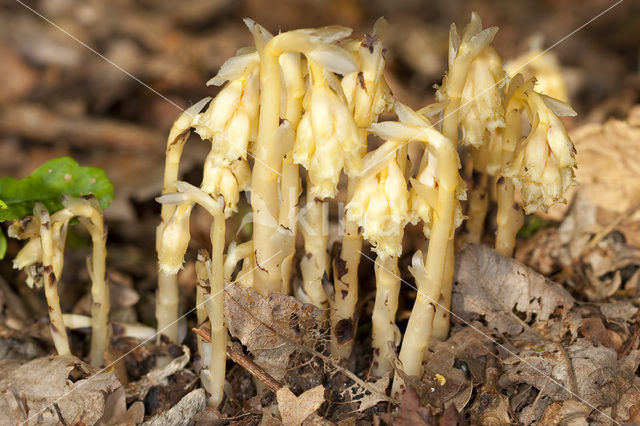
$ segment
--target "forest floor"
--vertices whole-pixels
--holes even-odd
[[[461,28],[475,9],[485,25],[501,27],[493,45],[504,58],[516,58],[539,34],[561,63],[571,102],[579,116],[564,121],[577,148],[579,186],[571,189],[568,203],[528,219],[511,260],[490,249],[492,230],[487,230],[487,246],[460,246],[456,254],[450,338],[432,345],[425,362],[425,373],[398,402],[385,395],[390,378],[371,380],[371,320],[375,288],[371,251],[362,258],[359,321],[352,358],[339,364],[325,355],[326,339],[318,312],[284,294],[265,300],[236,286],[225,292],[227,322],[236,341],[229,348],[227,400],[220,410],[204,408],[204,394],[199,383],[194,312],[180,326],[185,339],[181,345],[166,342],[142,344],[115,332],[107,354],[108,370],[94,371],[81,362],[54,357],[43,294],[24,285],[24,275],[12,269],[11,262],[21,243],[10,239],[7,255],[0,266],[0,388],[6,390],[18,383],[43,399],[29,406],[23,393],[1,392],[0,418],[19,419],[40,409],[40,418],[28,424],[54,424],[92,412],[85,423],[114,424],[182,424],[177,419],[192,419],[197,424],[279,424],[275,403],[285,424],[389,424],[402,425],[511,424],[640,424],[640,89],[640,4],[624,1],[574,33],[614,3],[600,0],[567,1],[451,0],[426,6],[417,1],[291,0],[277,2],[216,0],[168,2],[39,0],[24,3],[1,0],[0,13],[0,176],[24,177],[49,158],[70,155],[81,164],[102,167],[114,184],[116,199],[105,212],[109,232],[107,272],[112,294],[112,321],[154,324],[157,259],[153,248],[160,207],[154,199],[161,191],[166,135],[181,109],[217,92],[204,84],[236,50],[253,42],[241,19],[249,16],[272,31],[337,24],[353,27],[356,35],[366,33],[379,15],[388,18],[386,77],[397,99],[417,109],[433,101],[433,85],[439,83],[446,68],[448,29],[452,21]],[[63,312],[90,314],[89,279],[85,263],[89,237],[72,227],[60,292]],[[186,151],[181,171],[185,181],[199,183],[206,144],[193,140]],[[192,224],[192,243],[187,257],[193,259],[197,248],[207,246],[210,218],[195,212]],[[195,305],[195,272],[192,262],[179,274],[183,307]],[[397,317],[400,330],[405,327],[415,293],[411,276],[407,273]],[[71,331],[72,353],[87,358],[88,329]],[[273,306],[297,319],[296,327],[272,318]],[[272,389],[257,395],[256,382],[268,370],[276,381],[258,386]],[[422,237],[420,229],[407,229],[407,245]],[[244,334],[261,327],[269,343]],[[403,271],[410,264],[411,254],[400,259]],[[230,239],[240,223],[228,225]]]

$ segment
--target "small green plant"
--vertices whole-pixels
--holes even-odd
[[[68,226],[71,220],[75,218],[87,228],[92,238],[92,256],[88,263],[92,286],[92,335],[90,361],[92,365],[100,365],[104,362],[103,353],[108,343],[109,292],[105,280],[106,240],[102,212],[114,198],[113,187],[103,170],[93,167],[81,167],[72,158],[64,157],[48,161],[24,179],[17,180],[9,177],[0,178],[0,198],[2,202],[0,210],[0,221],[14,221],[8,228],[8,236],[28,241],[16,256],[13,262],[15,268],[24,270],[27,274],[27,285],[44,288],[49,310],[52,337],[57,351],[61,355],[70,353],[68,340],[58,296],[58,285],[63,269],[65,244]]]

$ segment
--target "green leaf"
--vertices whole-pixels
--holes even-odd
[[[7,247],[7,241],[3,231],[1,227],[0,230],[0,259],[1,261],[4,257],[6,253]]]
[[[15,220],[32,214],[34,203],[38,201],[43,203],[51,213],[62,209],[61,195],[69,195],[78,197],[93,194],[99,202],[101,208],[105,209],[114,198],[113,186],[102,169],[92,167],[80,167],[75,160],[69,157],[61,157],[47,162],[23,179],[19,180],[8,177],[0,178],[0,199],[4,205],[0,210],[0,220]]]

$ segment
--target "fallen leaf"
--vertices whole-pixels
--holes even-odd
[[[606,319],[610,321],[620,320],[625,321],[630,321],[633,316],[638,312],[638,308],[630,302],[626,301],[614,301],[612,302],[599,304],[598,306],[600,310]]]
[[[169,409],[151,418],[142,424],[142,426],[166,425],[179,426],[186,426],[192,424],[192,418],[206,407],[206,397],[204,389],[200,388],[190,392],[186,395],[175,405]]]
[[[500,333],[514,336],[521,334],[528,323],[539,323],[548,320],[557,308],[571,309],[575,302],[574,298],[558,284],[554,283],[530,268],[513,259],[504,257],[491,248],[480,245],[466,245],[457,256],[452,299],[452,310],[458,315],[468,322],[483,318],[489,327],[494,328]]]
[[[291,354],[295,351],[299,344],[313,349],[320,335],[320,310],[312,305],[301,302],[292,297],[279,293],[273,293],[267,298],[263,297],[253,289],[241,287],[235,284],[228,284],[225,289],[225,298],[224,302],[225,318],[230,334],[241,341],[254,356],[254,361],[275,379],[281,381],[286,373]]]
[[[576,159],[579,166],[576,172],[576,179],[580,185],[580,190],[585,191],[591,201],[596,205],[604,209],[619,212],[623,212],[640,200],[640,126],[637,122],[614,119],[610,119],[603,124],[590,123],[577,128],[569,133],[577,151]],[[556,220],[561,218],[567,207],[560,206],[550,211]]]
[[[104,414],[95,426],[122,426],[137,425],[143,421],[145,410],[144,405],[142,401],[136,401],[127,409],[126,398],[123,386],[121,387],[107,397],[105,404]]]
[[[348,395],[348,400],[358,403],[358,411],[363,411],[376,405],[377,403],[386,399],[386,389],[388,388],[390,381],[390,375],[387,374],[373,382],[366,382],[367,388],[363,387],[362,384],[357,382],[346,390],[343,394]]]
[[[588,426],[589,424],[587,418],[592,410],[590,407],[576,400],[572,399],[561,402],[555,402],[547,406],[538,424],[544,425],[546,424],[551,425],[584,426]]]
[[[430,409],[422,405],[418,394],[412,386],[409,386],[406,391],[402,394],[399,408],[396,414],[383,413],[377,414],[383,421],[394,426],[432,426],[436,424],[435,419]]]
[[[8,360],[0,360],[0,410],[2,421],[8,424],[45,425],[72,424],[95,424],[103,415],[105,408],[105,396],[122,387],[112,372],[99,372],[94,374],[92,368],[74,356],[51,356],[36,359],[22,364],[18,361]]]
[[[601,318],[591,317],[593,318],[586,318],[582,320],[582,325],[579,331],[583,336],[591,341],[595,346],[601,345],[616,350],[612,340]]]
[[[140,380],[128,384],[126,388],[126,393],[128,397],[143,400],[151,388],[155,386],[168,384],[167,379],[170,376],[184,369],[189,361],[190,355],[190,349],[186,346],[182,346],[182,354],[161,367],[157,367],[147,373]]]
[[[575,343],[562,350],[558,344],[550,343],[532,350],[528,349],[505,359],[504,373],[499,380],[499,384],[504,387],[527,383],[539,389],[542,394],[550,397],[555,401],[567,400],[579,396],[585,402],[599,408],[613,406],[632,385],[635,372],[640,362],[640,351],[633,351],[619,361],[615,350],[601,346],[593,346],[587,339],[579,338]]]
[[[276,392],[276,396],[278,403],[278,407],[282,419],[282,423],[286,426],[295,426],[300,425],[314,412],[321,406],[324,401],[324,388],[321,384],[304,392],[300,396],[296,396],[288,387],[282,387]]]

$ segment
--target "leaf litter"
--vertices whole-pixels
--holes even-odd
[[[462,424],[493,421],[547,424],[612,424],[611,420],[585,403],[589,402],[620,423],[640,424],[640,379],[636,373],[640,334],[638,308],[640,289],[639,223],[633,208],[639,200],[638,107],[634,119],[616,119],[575,129],[571,134],[578,150],[578,179],[582,184],[568,214],[563,210],[551,217],[561,223],[540,231],[516,250],[520,263],[498,260],[493,252],[482,258],[497,265],[466,265],[472,282],[457,281],[467,287],[482,283],[473,293],[474,300],[454,299],[454,322],[449,340],[434,343],[424,362],[424,376],[411,382],[416,386],[402,396],[399,407],[394,411],[384,398],[389,377],[370,382],[365,368],[347,377],[344,367],[325,357],[322,321],[304,305],[287,299],[260,301],[255,295],[243,294],[237,300],[256,302],[265,315],[243,331],[248,311],[242,307],[228,322],[244,339],[241,354],[280,377],[279,385],[307,407],[294,421],[319,422],[322,416],[342,425],[373,420],[379,424]],[[59,145],[60,133],[51,132],[52,125],[27,126],[25,120],[11,120],[9,114],[40,111],[48,124],[63,124],[73,128],[68,144],[96,165],[113,171],[124,208],[110,208],[110,216],[131,220],[158,189],[157,163],[162,145],[161,128],[168,126],[175,112],[150,96],[133,111],[118,111],[124,99],[132,100],[131,86],[118,77],[98,81],[102,90],[72,90],[75,68],[91,84],[96,65],[87,53],[68,46],[66,38],[51,38],[45,23],[17,19],[10,9],[2,18],[7,31],[27,40],[50,39],[49,50],[38,50],[35,42],[20,43],[14,56],[26,58],[21,71],[4,73],[12,79],[31,75],[21,91],[12,94],[18,104],[6,109],[0,128],[40,142],[32,146],[5,135],[1,147],[7,171],[30,170],[53,152],[68,156],[71,148]],[[182,347],[160,343],[136,348],[138,342],[115,338],[110,349],[112,362],[124,355],[111,372],[94,373],[74,358],[71,379],[68,364],[55,357],[36,358],[50,351],[46,323],[28,321],[36,309],[21,315],[19,305],[7,299],[1,301],[0,348],[14,348],[3,352],[0,379],[3,388],[13,386],[18,391],[3,393],[17,413],[35,413],[38,404],[29,400],[46,383],[53,395],[87,382],[86,392],[77,391],[71,405],[57,404],[67,424],[86,405],[79,418],[89,425],[101,417],[100,424],[138,424],[141,415],[156,422],[174,422],[176,413],[190,406],[182,418],[202,408],[203,393],[195,390],[198,366],[193,337],[187,343],[191,356]],[[118,4],[124,18],[115,19],[98,4],[86,9],[105,18],[94,23],[100,30],[84,34],[89,45],[104,45],[106,52],[134,51],[115,60],[145,80],[160,81],[166,91],[186,102],[184,87],[191,91],[202,78],[193,69],[215,70],[246,41],[236,35],[243,33],[226,23],[227,15],[206,11],[190,17],[179,11],[167,15],[166,6],[144,5],[144,13],[134,13],[141,5]],[[230,386],[228,404],[209,418],[210,423],[255,424],[282,424],[275,412],[276,395],[257,396],[254,381],[245,368],[236,366],[227,376]],[[420,51],[425,40],[435,43],[417,15],[405,12],[395,30],[396,44],[407,47],[400,60],[425,75],[440,75],[432,65],[416,64],[411,51]],[[203,31],[202,22],[212,17],[222,23],[215,30],[226,42],[204,43],[189,30]],[[178,34],[185,52],[169,51],[157,34]],[[287,314],[313,331],[312,339],[286,327]],[[48,11],[58,18],[71,14],[70,5],[46,2]],[[404,27],[426,32],[421,42],[411,44],[401,31]],[[419,103],[424,99],[413,81],[410,87],[392,85]],[[324,386],[324,397],[345,399],[325,402],[302,420],[301,416],[319,403],[319,385]],[[128,265],[124,267],[137,281],[154,271]],[[28,87],[42,89],[54,104],[43,107],[31,101],[43,96]],[[573,395],[542,377],[525,360],[577,394]],[[503,270],[504,277],[493,285],[485,274],[492,270]],[[43,421],[60,422],[56,407],[43,413]],[[88,155],[87,145],[109,149],[109,155]],[[590,83],[623,79],[608,71]],[[103,122],[92,116],[111,110],[117,116]],[[176,53],[189,58],[191,65],[177,65]],[[264,339],[252,339],[251,329],[268,334]],[[337,403],[349,405],[345,411],[331,413]],[[130,223],[120,235],[140,231]],[[58,75],[69,75],[66,85],[56,83]],[[113,75],[100,66],[97,76]],[[131,156],[133,144],[144,155]],[[497,304],[486,298],[508,296]],[[120,28],[121,37],[112,38],[113,28]],[[595,15],[593,6],[585,5],[585,13]],[[611,395],[594,393],[599,385]],[[259,7],[260,2],[249,2],[249,11]],[[622,103],[617,93],[611,93],[616,105]],[[153,289],[140,296],[152,300]],[[328,384],[342,383],[337,393]],[[37,305],[35,297],[24,297],[31,303]],[[13,54],[13,45],[1,45]],[[283,313],[274,304],[286,304]],[[578,197],[586,190],[586,203]],[[298,319],[309,313],[308,323]],[[16,370],[33,375],[16,376]],[[153,406],[154,413],[139,409]],[[604,231],[597,244],[589,245]],[[202,153],[187,153],[196,159]]]

